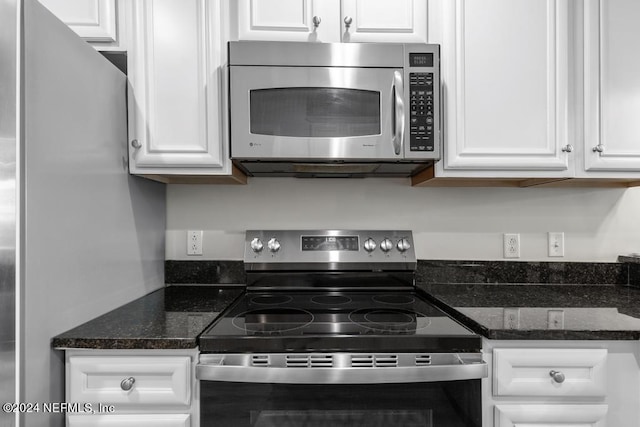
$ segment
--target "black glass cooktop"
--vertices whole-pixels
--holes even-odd
[[[414,292],[322,292],[270,293],[250,292],[245,294],[199,337],[200,349],[205,352],[236,353],[249,352],[356,352],[360,351],[399,352],[478,352],[481,348],[481,339]]]

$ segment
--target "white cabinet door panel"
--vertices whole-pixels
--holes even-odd
[[[585,129],[585,170],[590,171],[640,171],[640,55],[635,54],[640,36],[640,3],[636,0],[586,0],[585,5]]]
[[[117,19],[116,0],[40,0],[40,2],[81,37],[89,42],[112,43],[117,42]]]
[[[541,349],[537,348],[509,349],[498,348],[494,350],[494,375],[493,392],[495,396],[597,396],[602,397],[606,395],[606,371],[607,349]],[[564,376],[564,381],[558,383],[550,376],[550,371],[560,371]]]
[[[343,0],[341,23],[342,27],[343,41],[360,42],[386,42],[409,43],[427,43],[427,1],[423,0]],[[351,24],[347,27],[344,20],[351,17]]]
[[[189,407],[191,396],[191,379],[190,360],[189,356],[161,357],[129,356],[71,356],[68,360],[68,382],[69,398],[71,402],[90,402],[108,404],[130,408],[153,405],[168,405]],[[129,390],[123,390],[121,382],[131,376],[135,381]]]
[[[137,24],[132,40],[129,71],[130,89],[130,140],[137,140],[138,148],[130,147],[130,169],[132,173],[162,173],[169,168],[207,168],[212,175],[221,170],[228,158],[226,144],[223,140],[223,121],[220,94],[222,86],[221,55],[220,29],[212,24],[219,13],[219,2],[204,0],[135,0],[134,18]]]
[[[605,427],[605,417],[607,413],[607,405],[529,405],[524,404],[520,405],[496,405],[495,410],[495,418],[494,427]]]
[[[340,9],[340,0],[238,0],[237,4],[238,12],[238,40],[245,40],[310,41],[331,42],[340,42],[340,24],[338,20]],[[313,17],[318,17],[320,21],[318,27],[314,25]]]
[[[442,67],[445,110],[445,129],[444,168],[451,170],[534,170],[568,171],[571,165],[568,154],[561,150],[569,143],[568,134],[568,2],[561,0],[488,0],[480,2],[456,0],[443,3]]]
[[[70,427],[191,427],[190,415],[186,414],[142,414],[140,415],[69,415],[67,418],[67,426]]]

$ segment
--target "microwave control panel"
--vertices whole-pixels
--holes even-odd
[[[410,151],[434,151],[434,123],[435,119],[434,106],[434,74],[430,72],[411,72],[409,85],[410,97]]]

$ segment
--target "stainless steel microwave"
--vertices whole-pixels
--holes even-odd
[[[423,44],[265,42],[259,41],[229,42],[229,93],[231,157],[236,165],[252,176],[346,177],[355,176],[410,176],[432,165],[441,156],[440,53],[439,45]]]

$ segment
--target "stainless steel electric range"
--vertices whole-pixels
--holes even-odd
[[[481,427],[480,379],[487,376],[487,366],[482,360],[480,338],[430,303],[414,288],[416,262],[411,231],[304,230],[300,231],[247,231],[244,257],[248,291],[230,306],[200,337],[200,360],[195,374],[201,382],[201,425],[232,426],[376,426]]]

